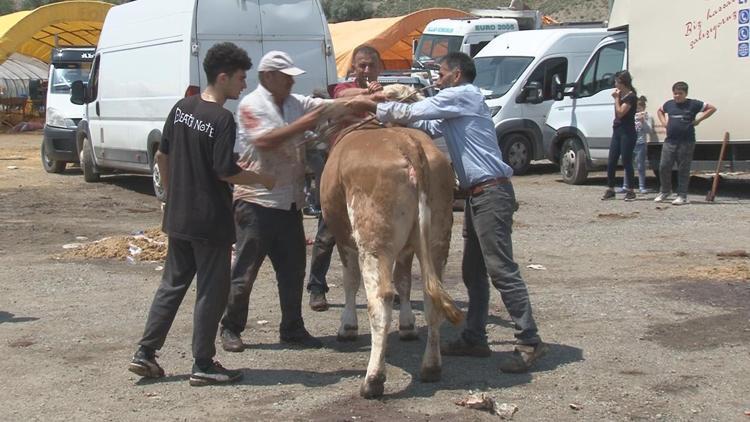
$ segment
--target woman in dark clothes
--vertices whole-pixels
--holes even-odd
[[[637,137],[635,125],[635,118],[637,99],[637,94],[632,85],[632,77],[628,71],[622,71],[615,74],[615,89],[612,94],[614,98],[615,117],[613,123],[613,132],[609,152],[607,171],[608,187],[601,200],[615,199],[615,177],[618,161],[621,155],[625,173],[626,188],[624,200],[633,201],[636,197],[633,187],[634,183],[633,154]]]

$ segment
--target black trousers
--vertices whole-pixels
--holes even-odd
[[[314,293],[327,293],[329,290],[326,279],[335,245],[335,239],[322,218],[319,218],[317,234],[313,245],[311,254],[310,275],[307,287],[308,291]]]
[[[231,272],[231,287],[225,313],[221,322],[222,326],[236,333],[244,332],[248,316],[249,297],[261,266],[267,255],[270,259],[276,275],[282,316],[279,330],[282,336],[294,334],[305,329],[301,311],[306,261],[306,244],[301,212],[295,208],[288,210],[274,209],[243,201],[237,201],[234,208],[237,236],[236,253]]]
[[[215,356],[215,341],[217,328],[226,304],[230,281],[231,244],[217,245],[204,242],[184,240],[170,237],[163,276],[151,306],[143,336],[138,344],[157,350],[162,347],[181,303],[192,282],[193,277],[197,275],[197,295],[194,312],[192,347],[193,355],[196,360],[208,360]]]

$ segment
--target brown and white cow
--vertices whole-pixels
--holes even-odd
[[[339,340],[354,340],[357,335],[356,295],[361,281],[365,284],[372,340],[370,359],[365,379],[360,389],[361,397],[370,398],[382,396],[386,377],[384,360],[395,286],[400,296],[399,334],[402,339],[416,339],[415,319],[410,306],[411,272],[412,257],[415,253],[419,261],[424,287],[424,308],[428,331],[427,344],[419,376],[423,382],[439,381],[441,374],[439,327],[444,317],[457,325],[463,316],[441,285],[442,273],[448,256],[452,222],[453,172],[447,159],[434,145],[426,134],[418,130],[400,127],[387,128],[369,128],[352,131],[341,138],[332,150],[321,178],[321,200],[323,215],[338,244],[344,272],[343,279],[346,301],[338,334]]]

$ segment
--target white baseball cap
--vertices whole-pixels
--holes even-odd
[[[285,52],[273,50],[267,53],[262,57],[257,68],[259,72],[272,71],[278,71],[291,76],[297,76],[305,73],[305,71],[299,68],[295,67],[291,57]]]

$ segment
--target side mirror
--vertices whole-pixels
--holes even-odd
[[[553,76],[552,89],[555,101],[561,101],[564,97],[564,86],[558,73]]]
[[[529,82],[523,89],[519,95],[516,99],[516,103],[523,103],[538,104],[543,102],[543,95],[542,90],[541,83],[537,82]]]
[[[575,83],[571,83],[564,85],[562,88],[562,95],[567,97],[576,98],[578,94],[577,92],[577,88]]]
[[[419,44],[419,38],[414,38],[416,39],[412,39],[412,57],[416,57],[418,42]]]
[[[71,97],[70,99],[71,103],[78,105],[82,105],[86,103],[86,86],[83,81],[74,81],[71,86]]]

